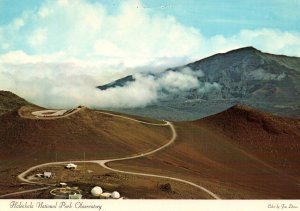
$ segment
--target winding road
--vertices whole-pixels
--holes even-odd
[[[166,126],[170,127],[172,133],[172,137],[167,143],[156,149],[151,151],[142,153],[134,156],[130,156],[121,158],[102,160],[77,161],[72,161],[75,163],[95,163],[108,170],[120,173],[149,177],[162,178],[184,183],[192,186],[206,193],[215,199],[220,199],[220,197],[211,191],[202,186],[192,182],[182,179],[173,177],[151,174],[134,172],[124,171],[112,168],[106,165],[111,162],[129,160],[144,157],[155,153],[162,150],[167,147],[174,143],[174,142],[177,137],[177,133],[173,124],[168,121],[164,121],[164,123],[152,123],[139,120],[128,117],[110,113],[99,111],[96,112],[125,119],[132,121],[138,122],[144,124],[159,126]],[[36,169],[47,166],[61,164],[66,164],[70,162],[50,162],[34,166],[30,168],[18,175],[18,179],[24,182],[31,184],[35,184],[51,186],[55,186],[55,184],[50,184],[31,181],[25,178],[28,173]],[[9,194],[1,195],[0,198],[9,196],[33,191],[38,190],[48,189],[49,187],[43,188],[11,193]],[[66,116],[59,116],[60,119]],[[48,112],[44,111],[40,113]],[[52,118],[54,117],[49,117]]]

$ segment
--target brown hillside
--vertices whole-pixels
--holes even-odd
[[[168,127],[156,126],[147,125],[121,118],[103,114],[84,108],[78,112],[66,117],[57,119],[34,119],[33,116],[26,118],[19,116],[18,109],[0,116],[0,151],[1,161],[13,162],[16,163],[29,162],[31,166],[36,163],[55,161],[57,156],[58,161],[73,160],[83,159],[83,153],[86,152],[86,159],[117,158],[154,149],[166,142],[171,135]],[[22,107],[19,111],[22,115],[31,113],[33,107]],[[6,163],[6,167],[10,166]]]
[[[8,112],[25,105],[33,105],[22,98],[8,91],[4,91],[0,90],[0,115],[4,114],[4,113]]]
[[[300,164],[299,159],[300,155],[299,144],[299,120],[278,117],[263,113],[244,106],[235,106],[235,107],[216,115],[192,122],[179,122],[175,124],[178,136],[174,144],[166,150],[159,152],[154,155],[138,159],[110,163],[109,165],[115,168],[126,170],[138,171],[141,169],[148,173],[158,173],[162,175],[171,175],[175,177],[186,179],[202,185],[217,194],[224,199],[299,199],[300,195],[300,177],[299,170]]]
[[[300,167],[299,159],[300,155],[300,119],[294,119],[276,116],[258,111],[246,106],[238,105],[218,114],[195,121],[194,124],[203,127],[209,128],[217,133],[224,135],[230,139],[232,143],[236,144],[252,154],[268,162],[273,166],[279,167],[295,175],[300,175],[299,167]]]
[[[178,122],[174,124],[178,136],[173,144],[164,149],[146,157],[129,160],[110,162],[109,166],[120,170],[169,176],[187,180],[203,186],[224,199],[300,199],[300,183],[299,164],[298,160],[300,156],[299,143],[299,120],[279,117],[263,113],[244,106],[235,106],[228,110],[216,115],[192,122]],[[16,176],[27,168],[37,164],[54,161],[83,160],[83,152],[86,152],[86,160],[96,159],[117,158],[153,150],[166,143],[171,138],[170,127],[148,125],[122,118],[104,114],[84,108],[69,116],[56,119],[39,119],[33,116],[31,112],[40,109],[30,106],[25,106],[20,109],[9,112],[0,117],[0,178],[3,182],[0,186],[2,190],[18,189],[18,184],[15,180]],[[171,187],[178,187],[175,191],[178,198],[212,198],[201,190],[175,182]],[[144,184],[150,189],[155,188],[160,191],[157,180],[153,181],[154,186],[148,186],[151,179],[143,177],[139,184]],[[124,182],[126,180],[118,179],[116,184],[125,184],[132,188],[132,184]],[[146,198],[159,198],[161,194],[154,192]],[[184,194],[187,190],[195,192],[194,196]],[[91,179],[97,183],[99,175],[95,175]],[[139,185],[139,192],[144,192],[145,188]],[[136,192],[135,188],[129,190]],[[130,178],[136,182],[135,178]]]

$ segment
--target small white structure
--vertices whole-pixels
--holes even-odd
[[[107,192],[100,194],[100,196],[106,198],[110,198],[111,197],[111,193]]]
[[[120,197],[120,193],[116,191],[114,191],[113,193],[112,191],[111,197],[114,199],[119,199]]]
[[[59,186],[62,187],[66,187],[67,185],[67,183],[59,183]]]
[[[103,192],[102,188],[98,186],[95,186],[95,187],[91,189],[91,194],[96,197],[99,197]]]
[[[72,163],[70,163],[66,165],[65,168],[68,169],[76,169],[77,167],[77,165]]]
[[[73,193],[75,194],[70,194],[69,197],[69,199],[82,199],[82,194]]]
[[[49,178],[53,175],[52,174],[51,172],[44,172],[43,176],[45,177],[43,178]]]

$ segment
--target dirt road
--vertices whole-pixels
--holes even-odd
[[[216,194],[202,186],[186,180],[167,176],[151,174],[135,172],[123,171],[116,169],[110,168],[112,167],[107,166],[108,163],[113,162],[134,159],[144,157],[158,152],[164,149],[169,146],[174,142],[177,137],[177,134],[174,126],[171,122],[165,121],[161,124],[157,123],[146,122],[128,117],[110,113],[98,111],[98,113],[114,116],[120,118],[126,119],[144,124],[154,125],[159,126],[169,126],[172,133],[172,137],[167,143],[156,149],[148,152],[144,152],[138,155],[112,159],[106,160],[100,160],[78,161],[72,161],[75,163],[96,163],[108,170],[121,173],[135,175],[151,177],[159,178],[168,179],[183,183],[188,184],[194,187],[203,191],[215,199],[221,199]],[[49,184],[32,181],[25,178],[28,173],[36,169],[52,165],[66,164],[70,162],[49,162],[51,163],[46,163],[34,166],[28,169],[19,175],[18,174],[18,179],[24,182],[32,184],[37,184],[42,185],[53,186],[56,184]],[[14,192],[16,193],[12,193],[0,196],[0,197],[19,194],[27,192]],[[57,118],[62,118],[66,116],[56,117]],[[28,190],[28,193],[35,190]]]

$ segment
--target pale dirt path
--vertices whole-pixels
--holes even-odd
[[[173,177],[159,175],[133,172],[117,170],[107,166],[108,162],[113,162],[127,160],[144,157],[155,153],[162,150],[167,147],[174,143],[174,142],[177,137],[177,133],[174,126],[171,122],[165,121],[162,124],[146,122],[128,117],[110,113],[98,111],[100,113],[126,119],[144,124],[159,126],[169,126],[172,132],[172,136],[170,140],[165,144],[158,148],[149,152],[142,153],[138,155],[125,157],[121,158],[102,160],[79,161],[72,161],[75,163],[97,163],[102,167],[111,171],[128,174],[135,175],[151,177],[159,178],[168,179],[188,184],[199,189],[203,191],[215,199],[220,199],[220,197],[215,194],[211,191],[202,186],[192,182],[185,180]],[[17,178],[22,181],[27,183],[43,185],[54,186],[54,184],[41,183],[27,180],[25,177],[28,173],[38,168],[45,167],[51,165],[66,164],[70,162],[50,162],[34,166],[21,173]],[[10,193],[14,195],[19,193],[18,192],[14,193]],[[57,118],[62,118],[66,116],[56,117]],[[33,189],[28,191],[34,191]],[[1,197],[4,195],[0,196]]]
[[[195,183],[185,180],[173,177],[157,175],[153,174],[141,173],[124,171],[111,168],[106,165],[110,162],[111,162],[127,160],[144,157],[155,153],[162,150],[170,145],[174,142],[177,137],[177,133],[175,129],[173,124],[167,121],[166,122],[166,126],[167,124],[170,128],[172,132],[172,137],[168,143],[152,151],[138,155],[129,157],[121,158],[107,160],[93,161],[95,162],[102,166],[103,168],[116,172],[134,175],[144,176],[151,177],[159,178],[168,179],[188,184],[193,186],[205,192],[215,199],[220,199],[220,197],[204,187]]]
[[[163,120],[165,122],[164,124],[162,123],[155,123],[147,122],[135,119],[128,117],[115,114],[111,113],[104,112],[100,111],[97,111],[97,113],[100,113],[112,116],[118,117],[124,119],[130,120],[132,121],[141,123],[150,125],[159,126],[164,126],[168,125],[168,122]]]
[[[21,118],[38,119],[47,120],[63,118],[74,114],[78,112],[82,109],[81,107],[77,107],[77,108],[69,110],[62,109],[60,110],[42,110],[31,112],[32,116],[27,116],[23,115],[18,111],[19,116],[23,117]],[[47,115],[50,111],[52,114]],[[69,112],[66,114],[64,113]]]

